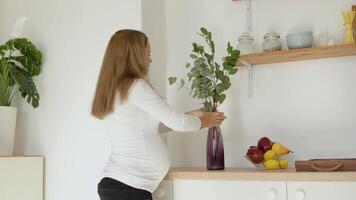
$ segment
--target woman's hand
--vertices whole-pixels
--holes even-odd
[[[201,128],[210,128],[221,125],[221,124],[224,120],[227,117],[225,117],[223,112],[205,112],[201,110],[193,110],[186,113],[186,114],[194,116],[199,117],[201,121]]]
[[[203,112],[203,115],[200,117],[201,121],[201,128],[210,128],[218,126],[220,126],[223,121],[224,121],[225,117],[223,112]]]

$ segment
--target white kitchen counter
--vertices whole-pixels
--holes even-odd
[[[338,172],[296,172],[295,168],[290,168],[286,170],[271,170],[248,168],[227,168],[224,170],[208,170],[202,167],[180,167],[176,168],[171,168],[166,177],[164,178],[167,180],[183,179],[212,180],[245,180],[268,181],[356,181],[356,171]]]

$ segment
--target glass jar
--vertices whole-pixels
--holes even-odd
[[[251,32],[245,32],[238,38],[238,43],[239,41],[237,48],[240,50],[240,54],[243,55],[255,53],[254,43],[254,39]]]
[[[280,34],[273,30],[269,30],[264,36],[263,49],[263,51],[267,52],[270,51],[278,51],[282,50],[282,43],[280,39]]]

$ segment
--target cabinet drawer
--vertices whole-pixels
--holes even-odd
[[[173,200],[195,200],[199,199],[210,200],[235,200],[239,199],[250,200],[286,200],[286,181],[278,181],[274,182],[266,181],[228,181],[206,180],[174,180],[173,185]]]
[[[288,196],[288,200],[338,200],[336,199],[345,200],[354,200],[356,196],[356,182],[296,182],[288,181],[287,184]]]
[[[160,184],[159,186],[153,194],[153,200],[172,200],[172,181],[170,180],[163,180]]]

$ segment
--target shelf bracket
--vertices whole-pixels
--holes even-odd
[[[247,68],[248,72],[248,87],[249,99],[252,99],[254,94],[253,87],[253,65],[246,61],[242,60],[241,59],[241,63]]]
[[[253,28],[252,30],[252,7],[251,3],[252,5],[252,0],[246,0],[246,4],[247,18],[247,28],[248,32],[252,32]]]
[[[247,29],[248,32],[252,32],[253,28],[252,23],[252,0],[232,0],[234,1],[238,1],[242,2],[242,1],[246,2],[246,9]]]

